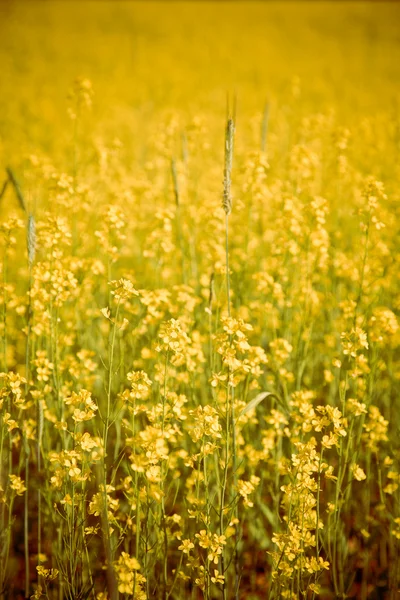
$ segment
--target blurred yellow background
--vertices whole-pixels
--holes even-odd
[[[194,2],[64,1],[24,1],[3,0],[0,4],[0,58],[1,80],[0,109],[0,145],[8,157],[16,142],[25,146],[43,145],[50,153],[59,146],[60,138],[69,126],[66,110],[68,88],[76,76],[85,76],[92,80],[96,95],[94,118],[118,128],[131,119],[148,120],[159,106],[195,111],[199,108],[220,116],[224,115],[227,92],[237,92],[239,112],[262,110],[261,99],[283,103],[293,85],[306,92],[298,101],[300,106],[306,101],[308,111],[325,111],[332,105],[350,120],[355,112],[378,112],[382,110],[397,110],[395,103],[400,72],[400,4],[389,2]]]

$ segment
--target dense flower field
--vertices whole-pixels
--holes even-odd
[[[279,2],[89,2],[3,0],[0,6],[0,504],[0,598],[179,600],[397,598],[400,591],[400,202],[400,70],[399,5],[389,3]]]

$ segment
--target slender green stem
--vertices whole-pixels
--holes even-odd
[[[25,483],[26,489],[24,501],[24,549],[25,571],[25,597],[29,598],[30,578],[29,545],[29,520],[28,516],[29,494],[29,462],[30,452],[29,443],[25,435],[24,443],[25,457]],[[26,346],[25,369],[25,377],[26,381],[25,388],[25,397],[27,397],[30,384],[30,363],[31,357],[30,353],[32,318],[32,303],[31,299],[32,281],[32,262],[29,260],[29,278],[28,297],[27,320],[27,333]]]
[[[108,378],[107,383],[107,404],[103,434],[103,522],[103,534],[107,563],[107,579],[108,589],[111,600],[118,600],[118,591],[115,573],[113,563],[113,557],[114,553],[110,537],[110,530],[108,514],[107,475],[107,455],[108,439],[111,417],[111,403],[114,373],[114,358],[116,335],[118,317],[119,313],[120,301],[118,301],[115,317],[111,322],[111,339],[109,343]]]
[[[163,532],[164,540],[163,569],[163,596],[164,600],[168,598],[167,590],[168,576],[168,539],[166,523],[165,496],[165,480],[166,476],[165,469],[165,462],[164,459],[161,463],[161,485],[160,483],[161,491],[161,527]],[[164,439],[165,425],[166,395],[167,391],[168,356],[169,358],[168,351],[165,356],[164,373],[164,386],[162,400],[162,435]]]

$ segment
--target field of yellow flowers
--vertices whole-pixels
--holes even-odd
[[[400,201],[400,4],[380,2],[260,2],[1,0],[0,13],[0,599],[117,600],[397,599],[400,592]]]

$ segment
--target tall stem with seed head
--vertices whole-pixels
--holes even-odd
[[[26,369],[25,376],[26,380],[25,389],[25,397],[27,397],[30,384],[30,364],[31,356],[30,352],[31,340],[32,314],[32,302],[31,298],[32,282],[32,269],[36,251],[36,235],[35,220],[33,215],[29,213],[27,223],[27,239],[26,237],[29,269],[29,277],[27,323],[26,356]],[[27,438],[25,436],[25,467],[26,489],[24,507],[24,547],[25,569],[25,597],[29,597],[30,576],[29,553],[29,521],[28,517],[29,481],[29,466],[30,450]]]
[[[228,116],[225,133],[225,152],[224,171],[223,194],[223,208],[225,212],[225,241],[226,263],[226,287],[228,316],[231,317],[230,282],[229,249],[229,216],[232,210],[231,179],[231,175],[233,160],[234,136],[235,128],[234,119]],[[232,444],[232,459],[233,483],[234,493],[236,493],[237,485],[237,466],[236,443],[235,421],[234,398],[234,388],[229,386],[230,377],[231,373],[229,371],[227,394],[227,424],[230,419],[230,424]],[[239,598],[239,563],[237,549],[238,536],[235,532],[234,546],[235,544],[234,555],[235,575],[234,594],[235,600]],[[229,436],[227,436],[226,457],[226,461],[228,460],[229,448]],[[223,518],[221,513],[221,524],[223,529]],[[237,520],[237,506],[235,509],[235,516]],[[220,510],[223,511],[223,505]]]

